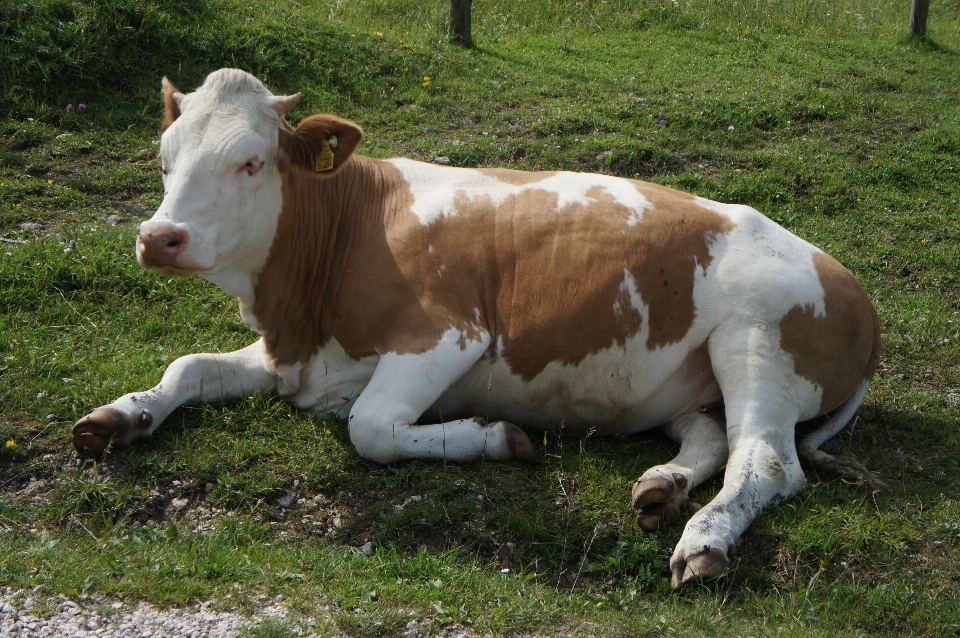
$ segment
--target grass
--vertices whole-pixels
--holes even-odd
[[[817,3],[622,2],[502,3],[475,7],[475,49],[466,51],[446,43],[443,7],[409,2],[170,2],[48,0],[0,7],[0,92],[0,237],[0,264],[0,440],[16,443],[0,451],[0,581],[25,591],[37,585],[96,607],[118,596],[177,606],[202,601],[252,611],[282,593],[293,617],[260,625],[253,635],[285,635],[296,630],[388,637],[415,628],[425,636],[456,625],[495,635],[949,635],[960,630],[960,393],[958,301],[960,126],[958,115],[960,15],[957,2],[934,4],[927,42],[908,42],[899,7],[881,2]],[[293,119],[321,110],[354,119],[368,131],[361,153],[377,156],[448,157],[457,165],[583,170],[641,177],[722,201],[746,203],[834,255],[855,272],[877,305],[884,328],[885,351],[877,377],[856,422],[825,446],[832,453],[853,453],[889,483],[891,490],[874,496],[808,469],[809,490],[759,517],[743,538],[731,573],[717,581],[674,594],[666,584],[667,562],[680,530],[644,536],[632,521],[627,489],[643,469],[671,458],[676,448],[659,434],[586,440],[538,435],[536,465],[411,463],[381,468],[358,459],[340,422],[298,413],[274,396],[177,410],[149,441],[93,465],[69,447],[70,425],[93,408],[129,391],[151,387],[174,358],[192,352],[236,349],[252,341],[231,300],[200,280],[170,280],[139,270],[132,255],[136,224],[155,210],[162,196],[155,159],[162,73],[188,91],[223,64],[255,71],[276,92],[306,94]],[[695,491],[693,499],[705,503],[720,487],[717,480]]]

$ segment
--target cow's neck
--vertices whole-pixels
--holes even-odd
[[[263,335],[266,351],[275,366],[281,367],[305,363],[331,338],[333,316],[343,272],[355,239],[363,234],[362,227],[381,226],[392,184],[384,175],[380,161],[354,156],[335,175],[319,176],[299,168],[287,167],[283,172],[283,207],[268,258],[256,281],[252,311],[257,330]]]

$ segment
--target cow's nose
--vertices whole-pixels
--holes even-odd
[[[140,232],[138,238],[149,250],[156,251],[160,251],[172,255],[178,254],[184,250],[186,246],[188,236],[186,232],[181,230],[170,230],[168,231]]]
[[[138,252],[144,264],[148,266],[157,266],[174,265],[177,256],[185,250],[189,241],[189,236],[186,231],[169,228],[144,228],[145,225],[140,228],[137,243]]]

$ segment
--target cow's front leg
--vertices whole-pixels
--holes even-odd
[[[73,438],[76,447],[100,454],[110,445],[124,446],[139,438],[149,436],[169,414],[182,405],[200,402],[214,402],[247,396],[257,391],[270,391],[277,388],[278,379],[264,367],[262,344],[258,341],[243,349],[225,354],[192,354],[179,358],[168,367],[158,385],[147,391],[127,394],[107,405],[100,407],[78,421],[73,428]]]
[[[690,489],[713,477],[727,461],[728,452],[726,431],[709,413],[692,412],[680,416],[670,422],[664,429],[665,433],[682,444],[679,454],[669,463],[649,468],[636,482],[632,491],[633,506],[637,511],[638,524],[644,531],[655,531],[678,522],[680,518],[680,508],[687,502]]]
[[[533,448],[526,434],[513,424],[502,422],[488,424],[481,418],[462,419],[435,424],[415,425],[418,419],[447,389],[479,360],[489,345],[489,336],[483,333],[479,339],[470,339],[452,328],[445,333],[435,348],[420,354],[399,354],[389,353],[382,355],[371,380],[358,398],[349,415],[349,431],[351,440],[361,457],[383,464],[414,458],[444,459],[454,461],[467,461],[481,458],[533,460]]]

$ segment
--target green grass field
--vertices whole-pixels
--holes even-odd
[[[237,2],[233,0],[41,0],[0,3],[0,339],[0,583],[26,591],[39,584],[106,612],[116,597],[178,606],[214,599],[216,607],[252,611],[263,598],[284,594],[293,619],[264,624],[254,634],[400,636],[412,619],[423,636],[453,627],[494,636],[956,635],[960,630],[960,123],[960,2],[933,2],[927,42],[907,41],[908,7],[878,0],[677,1],[490,2],[474,5],[474,50],[448,44],[445,34],[446,4],[398,0]],[[358,459],[342,422],[299,413],[274,396],[180,409],[148,440],[94,464],[74,452],[69,433],[75,419],[124,393],[153,386],[173,359],[192,352],[233,350],[253,341],[232,300],[201,280],[172,280],[138,269],[134,255],[135,228],[157,208],[162,195],[157,155],[161,76],[189,91],[220,66],[238,66],[259,75],[275,93],[305,93],[291,121],[319,111],[354,119],[368,132],[361,154],[451,159],[455,165],[578,170],[639,177],[722,201],[748,204],[838,258],[856,274],[878,307],[884,331],[884,355],[871,390],[855,422],[824,447],[833,454],[854,454],[890,485],[877,495],[808,468],[809,488],[797,498],[760,516],[742,539],[729,575],[676,593],[669,588],[667,563],[680,530],[644,535],[632,520],[630,484],[645,468],[672,458],[676,447],[659,433],[607,439],[536,436],[537,464],[409,462],[383,468]],[[694,491],[693,500],[706,503],[720,487],[719,479]]]

